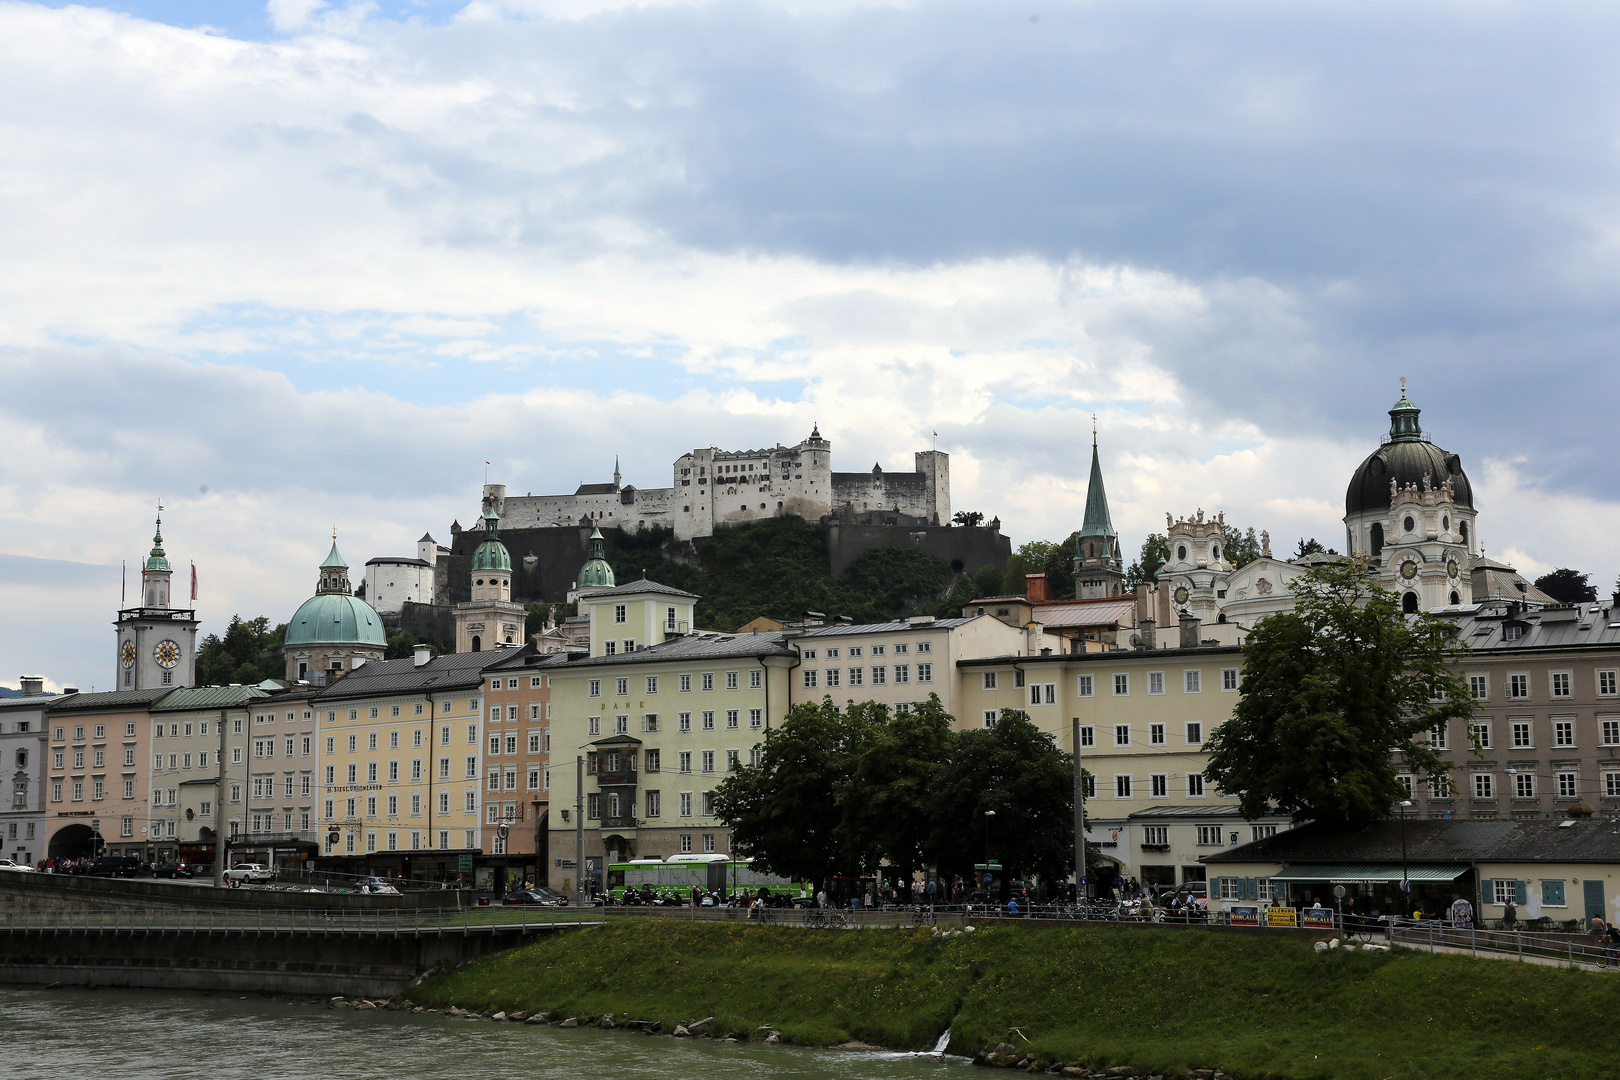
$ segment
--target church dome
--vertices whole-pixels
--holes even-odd
[[[605,587],[610,588],[616,586],[616,579],[612,568],[605,558],[605,542],[599,529],[593,529],[589,542],[589,558],[579,571],[578,588]]]
[[[473,571],[511,571],[512,566],[510,554],[506,546],[498,539],[498,518],[490,507],[485,516],[485,538],[475,551],[470,565]]]
[[[1390,411],[1391,425],[1388,441],[1364,460],[1352,476],[1346,495],[1346,516],[1387,511],[1391,503],[1390,491],[1391,479],[1402,488],[1412,484],[1421,485],[1426,475],[1436,488],[1450,478],[1456,505],[1473,509],[1471,486],[1458,455],[1450,453],[1428,441],[1418,425],[1419,410],[1404,394]]]
[[[289,622],[285,637],[285,646],[341,644],[386,647],[386,638],[381,618],[375,610],[363,600],[341,593],[330,593],[315,596],[304,602]]]

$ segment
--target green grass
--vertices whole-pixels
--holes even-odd
[[[1620,1039],[1614,1022],[1620,975],[1422,953],[1313,952],[1303,938],[1107,927],[1062,929],[994,928],[937,940],[926,930],[828,931],[638,920],[560,935],[446,975],[411,994],[420,1005],[553,1012],[558,1016],[621,1013],[670,1025],[712,1015],[726,1031],[744,1033],[772,1023],[793,1043],[826,1045],[853,1038],[896,1048],[927,1048],[950,1024],[953,1053],[970,1053],[1006,1040],[1045,1063],[1126,1064],[1173,1075],[1190,1068],[1219,1066],[1235,1077],[1299,1080],[1594,1080],[1620,1075]]]

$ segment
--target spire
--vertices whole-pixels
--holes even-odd
[[[1093,450],[1084,519],[1080,535],[1084,537],[1105,537],[1111,540],[1117,536],[1112,525],[1102,476],[1094,426]]]
[[[336,527],[333,531],[333,540],[329,554],[321,565],[321,569],[334,568],[348,569],[348,565],[340,553],[336,545]]]
[[[341,555],[336,544],[336,529],[334,526],[332,543],[328,556],[318,567],[319,577],[316,595],[352,595],[352,589],[348,575],[348,564]]]
[[[1419,422],[1420,410],[1407,398],[1406,379],[1401,377],[1401,398],[1391,409],[1389,413],[1391,418],[1390,437],[1392,441],[1414,441],[1420,439],[1422,432]]]
[[[619,489],[621,485],[620,458],[616,453],[615,458],[615,463],[613,476],[613,480],[615,489]]]
[[[161,533],[161,517],[162,505],[160,500],[157,506],[157,511],[155,531],[152,548],[144,566],[145,572],[170,572],[171,568],[166,558]]]

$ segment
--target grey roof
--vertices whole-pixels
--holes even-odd
[[[1515,654],[1547,650],[1591,648],[1613,648],[1620,645],[1620,611],[1604,603],[1544,606],[1538,609],[1500,601],[1488,601],[1460,611],[1454,619],[1460,641],[1475,652],[1490,655]],[[1517,640],[1505,640],[1504,629],[1507,624],[1515,624],[1523,633]]]
[[[1620,862],[1620,834],[1608,818],[1549,820],[1405,820],[1406,858],[1409,863],[1506,862]],[[1399,819],[1389,819],[1361,827],[1311,823],[1207,857],[1205,863],[1248,862],[1314,863],[1333,862],[1399,863],[1402,858],[1402,831]]]
[[[388,694],[417,693],[481,685],[484,669],[507,657],[503,650],[435,656],[419,669],[413,657],[370,662],[331,684],[314,696],[314,700],[322,702]]]
[[[641,649],[632,653],[579,658],[562,665],[567,668],[665,662],[689,662],[770,655],[792,657],[797,654],[786,645],[789,633],[781,631],[767,631],[759,633],[685,636]]]
[[[0,709],[19,708],[23,709],[49,707],[55,703],[66,699],[62,695],[46,694],[15,696],[0,697]]]
[[[72,710],[115,711],[148,709],[160,699],[175,690],[171,687],[149,689],[81,694],[65,697],[53,702],[51,708],[52,714]]]
[[[367,561],[366,566],[382,564],[393,565],[405,565],[426,566],[431,565],[424,560],[413,557],[376,557]]]
[[[1203,805],[1171,805],[1153,806],[1128,814],[1130,820],[1141,818],[1157,819],[1172,818],[1206,818],[1210,817],[1231,818],[1241,818],[1241,810],[1235,804],[1211,802]]]
[[[576,490],[575,495],[614,494],[620,489],[614,484],[610,483],[580,484]]]
[[[176,711],[240,706],[250,701],[270,697],[265,691],[255,686],[227,686],[223,687],[192,687],[173,690],[152,707],[152,711]]]
[[[1063,662],[1075,663],[1117,664],[1125,661],[1156,657],[1167,663],[1179,663],[1181,659],[1222,656],[1236,657],[1243,651],[1239,645],[1215,645],[1171,650],[1117,649],[1103,652],[1028,654],[966,658],[955,661],[958,667],[1004,666],[1018,664]]]
[[[643,577],[639,580],[591,594],[592,598],[651,593],[684,597],[696,600],[701,598],[697,595],[649,580]]]
[[[510,654],[503,659],[488,666],[485,670],[507,671],[528,670],[561,666],[569,661],[569,652],[536,653],[529,648],[501,650]]]
[[[840,636],[850,634],[889,634],[910,630],[950,629],[964,625],[978,618],[991,616],[973,616],[950,619],[937,619],[931,622],[914,624],[906,620],[867,624],[839,624],[796,630],[792,637],[811,637]]]

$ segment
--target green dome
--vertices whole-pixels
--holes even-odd
[[[304,602],[289,622],[285,638],[286,646],[329,644],[364,645],[386,648],[386,640],[382,622],[377,612],[364,601],[341,592],[315,596]]]
[[[154,545],[144,565],[145,572],[172,572],[171,567],[166,558],[166,554],[162,546],[161,527],[161,518],[158,516],[154,538]]]
[[[613,587],[617,584],[611,565],[605,560],[605,541],[597,527],[589,539],[589,559],[580,569],[577,587]]]
[[[472,558],[471,567],[473,571],[511,571],[512,565],[509,551],[498,537],[498,518],[490,507],[486,512],[484,520],[485,528],[485,539],[476,550]]]

